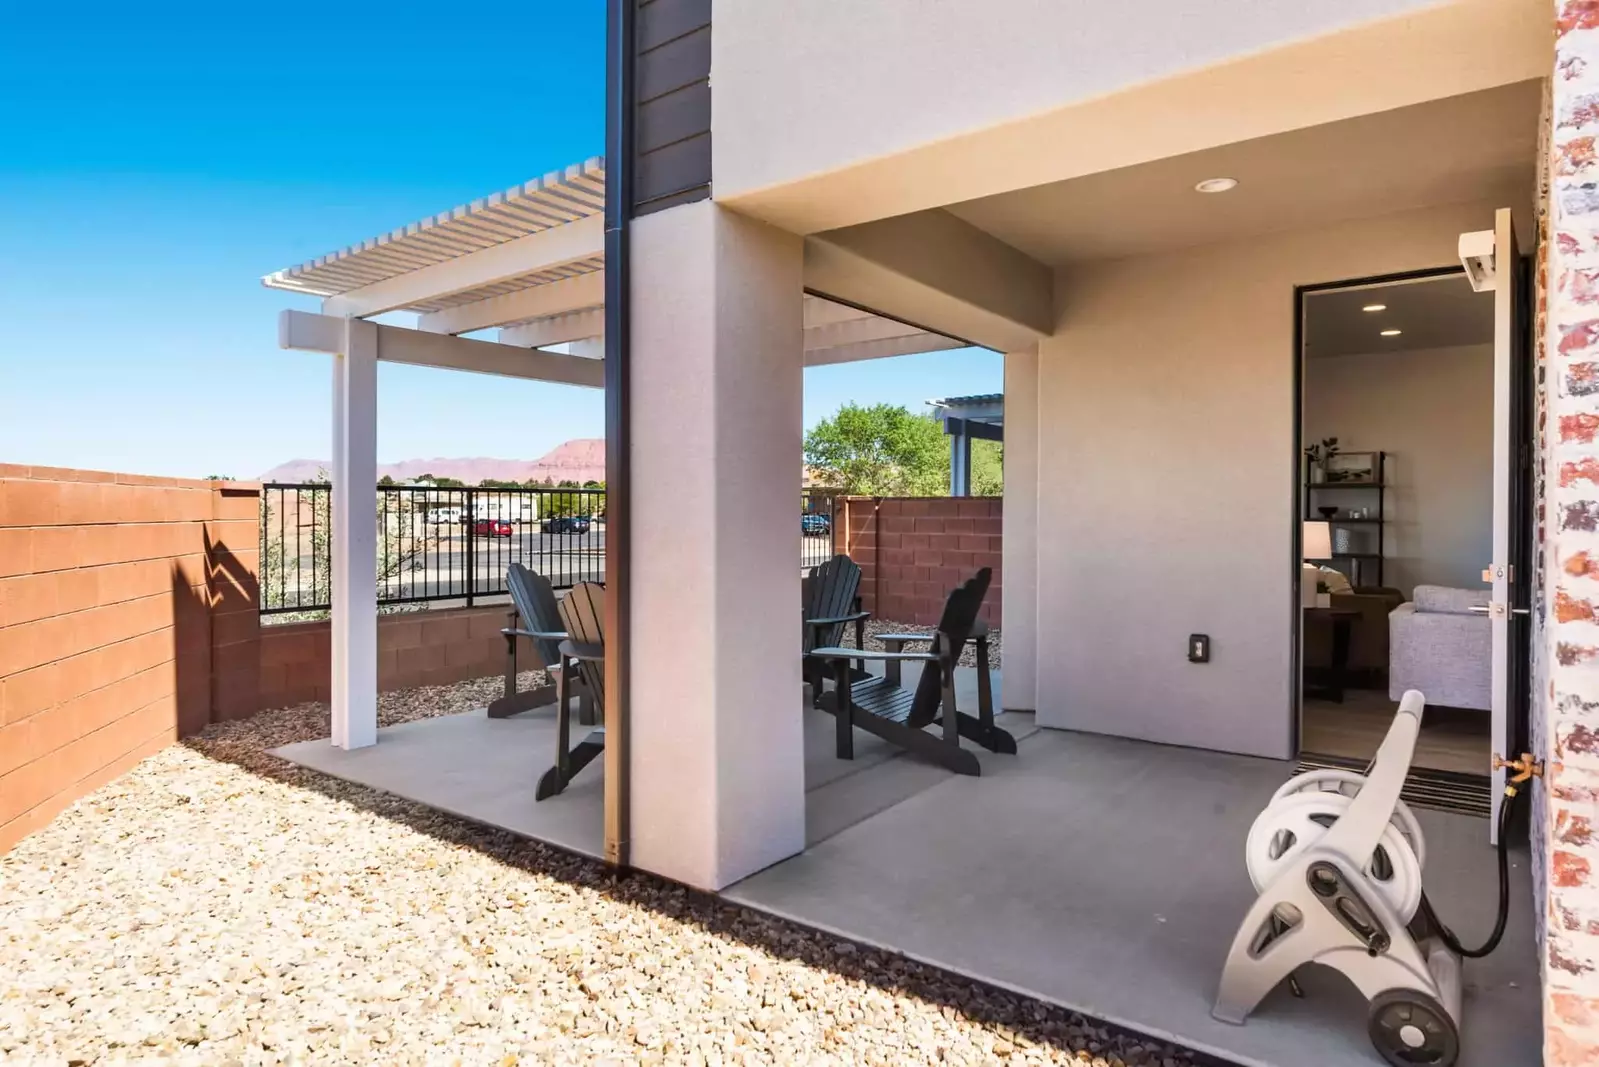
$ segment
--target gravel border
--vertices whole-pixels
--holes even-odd
[[[1048,1063],[1098,1067],[1182,1067],[1220,1063],[1034,1000],[822,933],[641,872],[617,873],[600,863],[278,760],[266,748],[327,735],[325,704],[303,704],[212,727],[183,745],[170,747],[77,804],[0,860],[0,972],[12,977],[0,992],[0,1061],[34,1064],[153,1062],[206,1064],[373,1063]],[[384,695],[379,714],[385,725],[482,705],[503,683],[490,678]]]

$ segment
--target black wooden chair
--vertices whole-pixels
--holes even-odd
[[[860,586],[862,569],[846,555],[838,554],[818,566],[802,580],[802,596],[804,605],[802,651],[806,656],[803,672],[805,680],[812,686],[813,698],[820,698],[826,662],[809,656],[814,649],[842,646],[846,626],[853,623],[857,649],[864,649],[864,624],[871,614],[861,610]],[[863,661],[857,660],[852,677],[858,680],[869,676]]]
[[[558,686],[551,684],[520,692],[516,688],[518,671],[517,638],[529,639],[552,683],[557,682],[561,671],[559,645],[567,637],[553,588],[544,576],[514,561],[507,570],[507,586],[515,608],[509,615],[509,625],[501,630],[506,642],[505,688],[503,696],[489,704],[487,712],[489,718],[502,718],[555,703]],[[580,706],[580,723],[592,724],[592,710],[586,689],[579,684],[573,687]]]
[[[826,646],[811,650],[809,657],[834,664],[836,687],[820,704],[835,716],[837,757],[853,759],[853,727],[858,727],[915,754],[922,755],[960,774],[980,775],[980,765],[974,753],[959,746],[962,736],[996,753],[1016,754],[1015,738],[995,723],[989,672],[987,627],[977,616],[991,579],[991,571],[986,567],[949,595],[935,634],[887,634],[879,637],[887,650],[880,652]],[[979,674],[978,716],[960,712],[955,704],[954,671],[967,640],[976,643]],[[884,662],[884,676],[851,681],[849,661],[862,659]],[[925,665],[914,692],[900,687],[900,667],[906,662]],[[931,642],[927,652],[904,651],[905,644]],[[941,734],[930,733],[925,727],[941,722]]]
[[[570,745],[570,706],[574,686],[582,685],[597,719],[604,721],[604,627],[603,586],[598,583],[582,583],[573,588],[558,607],[567,634],[558,647],[559,671],[557,682],[557,751],[555,764],[540,777],[534,799],[541,801],[562,792],[573,778],[604,750],[605,734],[603,726],[593,730],[574,747]]]

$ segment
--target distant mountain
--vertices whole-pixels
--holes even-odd
[[[566,480],[581,482],[605,479],[605,444],[603,439],[575,439],[564,443],[537,460],[484,458],[452,458],[410,459],[378,465],[378,477],[388,475],[398,482],[410,481],[424,474],[457,479],[475,486],[484,479],[524,482],[551,480],[557,483]],[[332,464],[327,460],[295,459],[279,465],[259,476],[264,482],[305,482],[315,480],[319,471],[328,471]]]

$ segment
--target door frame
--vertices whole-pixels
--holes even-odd
[[[1291,478],[1291,575],[1290,678],[1288,710],[1292,759],[1298,760],[1304,753],[1302,742],[1303,685],[1302,670],[1303,619],[1300,603],[1301,590],[1304,493],[1302,467],[1304,396],[1304,363],[1305,297],[1315,293],[1386,285],[1465,274],[1464,267],[1458,264],[1294,286],[1293,295],[1292,387]],[[1522,686],[1515,686],[1510,714],[1512,735],[1525,739],[1528,731],[1528,700]],[[1532,491],[1530,463],[1522,463],[1516,480],[1523,503],[1530,503]],[[1531,279],[1527,256],[1523,256],[1517,272],[1518,293],[1525,290]],[[1523,456],[1530,455],[1531,437],[1522,441]],[[1525,420],[1525,430],[1531,434],[1532,419]],[[1530,559],[1516,561],[1518,566],[1530,564]],[[1519,404],[1530,397],[1514,399]],[[1524,635],[1531,627],[1522,626]],[[1517,643],[1530,649],[1525,641]],[[1526,665],[1520,669],[1525,678]]]

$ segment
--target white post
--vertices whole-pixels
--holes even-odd
[[[805,821],[799,634],[802,443],[802,240],[702,200],[644,216],[632,222],[631,331],[632,485],[630,715],[631,858],[635,865],[701,888],[718,889],[803,849]]]
[[[1037,611],[1038,545],[1038,356],[1036,350],[1006,353],[1004,367],[1004,463],[1002,569],[1003,593],[1001,629],[1004,637],[1004,660],[1001,689],[1002,707],[1013,710],[1037,710]]]
[[[344,321],[342,351],[334,355],[331,585],[332,743],[350,750],[375,744],[377,722],[376,549],[376,393],[377,327],[356,318]]]
[[[970,479],[971,451],[971,439],[968,433],[966,419],[959,419],[959,432],[949,436],[951,448],[951,482],[950,495],[956,497],[971,496]]]

